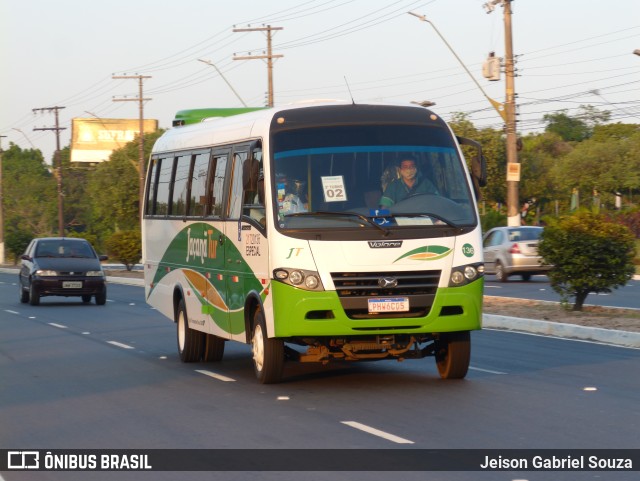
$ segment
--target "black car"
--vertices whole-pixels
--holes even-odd
[[[104,255],[98,256],[89,242],[85,239],[60,237],[34,238],[30,243],[25,252],[21,257],[21,266],[19,280],[20,299],[23,304],[28,302],[32,305],[38,305],[42,296],[80,296],[85,303],[95,296],[96,305],[104,305],[106,301],[107,288],[105,275],[100,262],[108,258]]]

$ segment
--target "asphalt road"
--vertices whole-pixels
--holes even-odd
[[[521,280],[519,276],[515,275],[506,282],[498,282],[494,275],[487,275],[485,282],[485,295],[549,301],[560,302],[560,296],[552,289],[546,276],[542,275],[536,275],[526,282]],[[610,293],[596,294],[590,293],[587,298],[585,304],[590,305],[607,306],[625,308],[640,309],[640,278],[636,277],[623,286],[614,290]]]
[[[14,274],[0,274],[0,449],[120,448],[139,449],[182,448],[384,449],[497,448],[531,449],[582,448],[640,448],[640,350],[489,330],[472,333],[472,367],[465,381],[440,381],[433,359],[324,366],[294,364],[286,366],[284,383],[262,386],[254,380],[249,347],[229,342],[222,363],[182,364],[177,357],[174,325],[144,303],[143,288],[110,284],[107,306],[86,305],[74,298],[43,298],[40,307],[19,303]],[[435,473],[335,472],[289,472],[139,473],[2,473],[3,480],[172,479],[387,480],[392,476],[412,480],[636,480],[638,473],[622,472],[439,472]]]

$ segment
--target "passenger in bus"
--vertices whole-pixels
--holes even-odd
[[[437,190],[431,181],[421,176],[417,169],[415,157],[409,156],[404,156],[401,161],[398,171],[400,176],[389,183],[380,199],[379,204],[381,208],[390,207],[399,202],[408,198],[408,197],[420,194],[438,194]]]
[[[296,180],[289,181],[285,174],[277,174],[277,186],[276,184],[279,214],[280,218],[281,217],[286,215],[308,211],[308,207],[303,198],[304,193],[303,191],[304,183]]]

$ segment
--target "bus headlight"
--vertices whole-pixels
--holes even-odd
[[[273,271],[274,279],[301,289],[317,291],[324,290],[319,275],[316,271],[310,271],[301,269],[279,268]]]
[[[453,268],[450,277],[449,287],[459,287],[470,283],[483,276],[484,274],[484,264],[480,263],[476,263],[474,264],[460,266]]]

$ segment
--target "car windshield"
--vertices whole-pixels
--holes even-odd
[[[93,258],[94,255],[90,245],[84,242],[65,240],[49,240],[45,241],[39,242],[36,248],[35,256],[38,257],[64,258],[68,258],[72,257],[77,258]]]
[[[475,213],[466,175],[452,137],[445,129],[431,126],[413,125],[359,125],[355,126],[323,127],[282,131],[273,135],[273,198],[277,199],[276,212],[279,227],[285,229],[373,229],[380,226],[386,229],[432,226],[462,227],[476,224]]]

